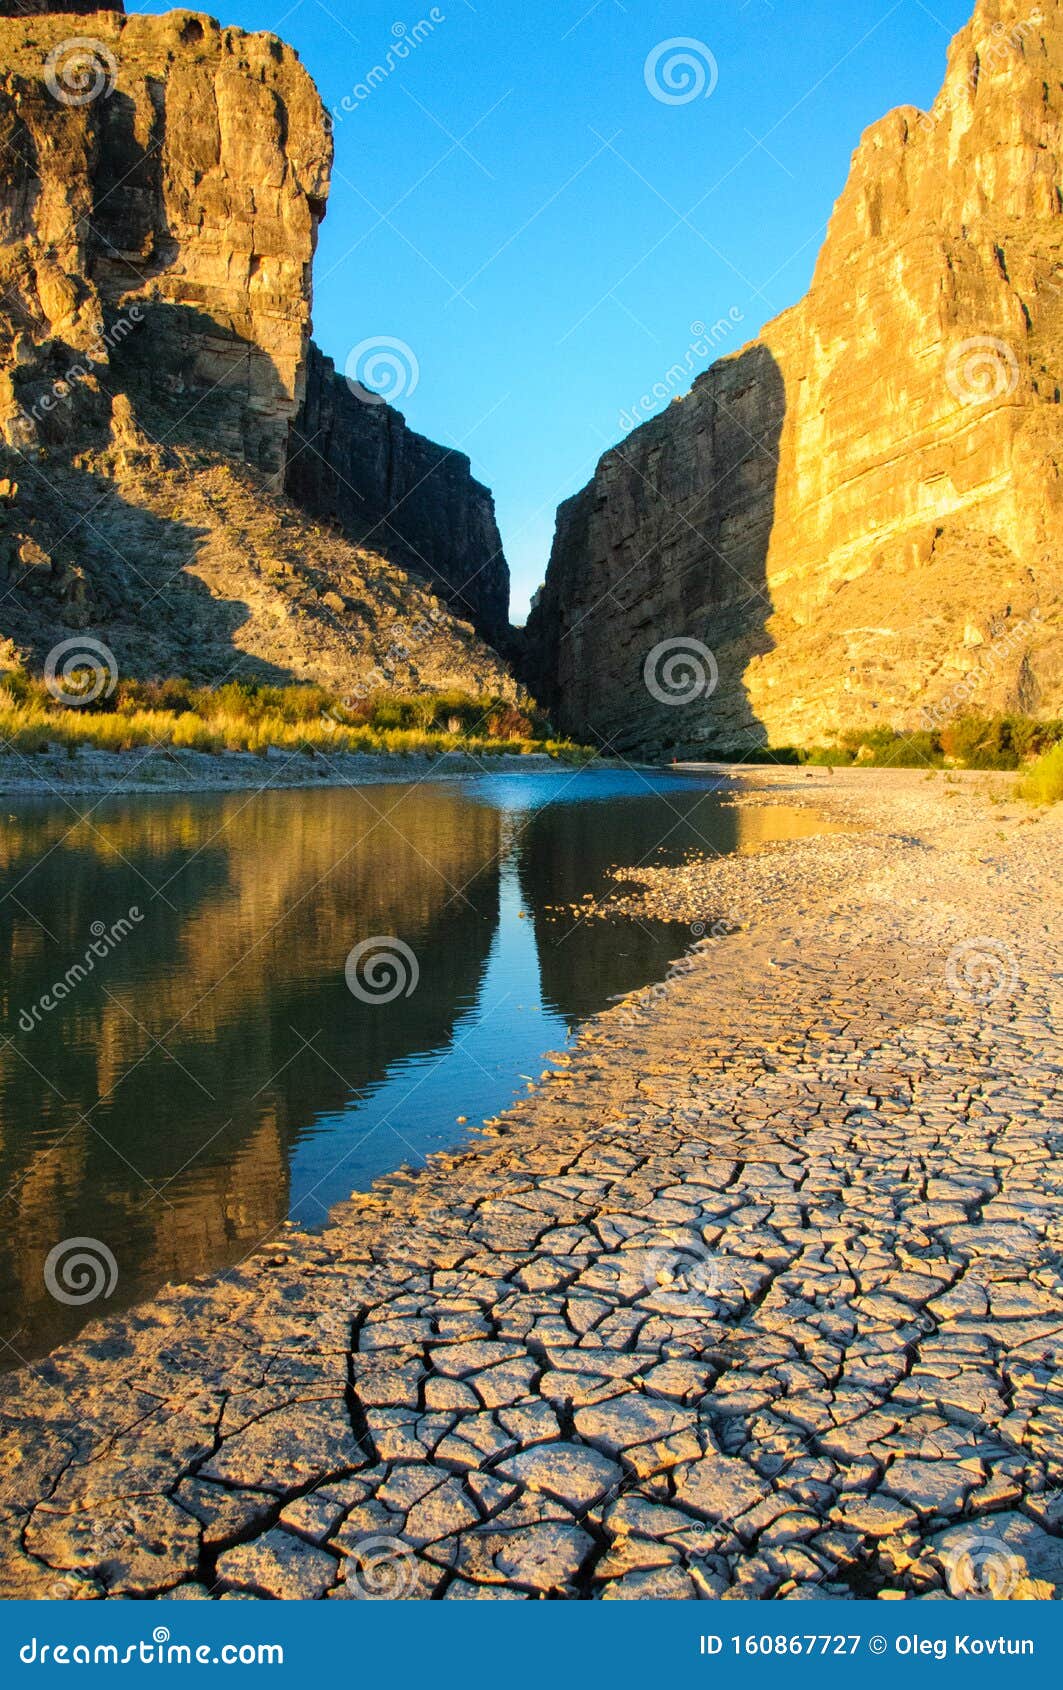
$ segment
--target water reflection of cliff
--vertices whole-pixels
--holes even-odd
[[[694,940],[690,929],[673,923],[622,921],[619,938],[613,924],[554,913],[558,906],[578,905],[587,895],[615,892],[618,884],[606,872],[612,866],[676,864],[688,856],[752,852],[772,843],[835,830],[812,811],[784,806],[743,810],[720,802],[718,794],[676,784],[672,789],[614,799],[609,804],[561,803],[548,805],[523,819],[520,870],[523,897],[534,916],[543,998],[571,1022],[597,1012],[604,1005],[602,982],[607,979],[609,995],[621,995],[662,977],[669,961],[676,959]],[[701,911],[699,926],[706,931],[729,915],[724,900]],[[596,864],[599,876],[588,870]]]
[[[601,980],[608,976],[611,995],[634,990],[662,974],[668,961],[677,957],[692,941],[689,930],[671,923],[624,923],[621,941],[610,923],[551,913],[552,907],[579,904],[588,892],[599,894],[617,890],[615,883],[603,874],[597,884],[588,874],[588,861],[604,866],[676,862],[691,850],[733,851],[738,841],[738,811],[722,809],[714,796],[677,787],[664,804],[658,795],[617,799],[608,804],[553,804],[525,820],[520,865],[523,894],[534,916],[544,998],[571,1021],[602,1008]]]
[[[498,920],[499,813],[437,786],[179,800],[99,808],[77,822],[66,808],[35,809],[7,822],[0,835],[0,1017],[7,1042],[0,1051],[0,1333],[15,1342],[31,1328],[34,1353],[81,1322],[82,1311],[57,1304],[43,1292],[43,1266],[52,1244],[74,1235],[106,1240],[120,1262],[117,1301],[129,1301],[165,1280],[235,1261],[288,1212],[288,1152],[319,1114],[342,1109],[408,1052],[445,1046],[457,1018],[475,999]],[[343,963],[356,940],[393,933],[415,949],[421,971],[418,991],[384,1007],[357,1002],[346,988]],[[85,955],[95,921],[110,925],[136,905],[145,918],[31,1033],[20,1029],[19,1016]]]

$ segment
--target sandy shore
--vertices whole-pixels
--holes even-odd
[[[272,749],[264,756],[239,752],[208,753],[156,748],[118,753],[81,749],[73,759],[55,751],[31,756],[9,752],[0,755],[0,796],[58,798],[81,794],[114,795],[285,789],[376,784],[449,778],[484,773],[570,771],[572,767],[545,754],[501,754],[485,759],[454,752],[433,756],[414,754],[309,754]]]
[[[289,1232],[233,1273],[167,1292],[0,1385],[4,1487],[0,1595],[57,1596],[523,1598],[1047,1597],[1063,1593],[1063,1170],[1054,971],[1063,816],[1022,810],[986,777],[785,771],[750,778],[739,802],[804,801],[851,821],[855,832],[617,886],[628,906],[727,916],[728,937],[705,937],[669,978],[587,1024],[577,1046],[471,1150],[437,1157],[420,1175],[396,1175],[340,1209],[321,1237]]]

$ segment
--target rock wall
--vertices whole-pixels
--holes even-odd
[[[468,460],[412,434],[393,409],[359,403],[310,343],[312,260],[329,187],[333,143],[319,95],[295,53],[270,34],[247,34],[185,10],[158,17],[95,10],[90,27],[41,7],[0,23],[0,664],[44,662],[61,624],[104,640],[125,672],[314,679],[338,689],[456,687],[512,693],[504,663],[475,637],[470,622],[500,644],[507,626],[508,580],[489,493],[471,479]],[[425,588],[437,587],[459,614],[449,616]],[[322,534],[316,516],[344,532]]]
[[[95,387],[142,385],[144,410],[162,409],[162,428],[200,435],[264,472],[283,471],[289,428],[301,400],[310,320],[310,266],[329,183],[331,146],[320,98],[294,52],[272,36],[247,34],[179,10],[162,17],[95,14],[93,47],[71,47],[68,16],[34,17],[0,26],[5,74],[0,85],[0,139],[6,164],[0,184],[0,284],[7,295],[0,323],[0,427],[17,448],[60,444],[93,418]],[[54,392],[72,367],[83,371],[71,393]]]
[[[931,112],[900,108],[864,134],[805,300],[768,325],[757,342],[710,368],[687,395],[603,457],[591,485],[561,508],[547,582],[527,629],[527,678],[567,730],[627,748],[676,753],[822,740],[846,727],[882,723],[912,730],[976,706],[1058,713],[1063,704],[1060,622],[1061,419],[1059,374],[1063,337],[1063,226],[1059,180],[1063,125],[1063,7],[1060,0],[981,0],[972,21],[952,42],[945,85]]]
[[[74,15],[85,15],[90,13],[108,11],[124,13],[124,0],[0,0],[0,17],[25,17],[53,13],[64,13]]]
[[[311,347],[305,401],[294,426],[287,479],[288,490],[309,511],[336,524],[350,540],[426,576],[456,610],[495,643],[504,644],[508,633],[509,577],[490,491],[472,478],[469,458],[409,430],[403,416],[391,406],[358,397],[327,357]]]

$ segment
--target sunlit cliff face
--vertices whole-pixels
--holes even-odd
[[[529,679],[569,731],[656,750],[816,742],[842,728],[880,723],[914,730],[973,674],[968,705],[1053,715],[1063,702],[1059,540],[1063,438],[1056,375],[1063,329],[1063,276],[1056,181],[1063,134],[1063,7],[985,0],[953,43],[944,88],[930,113],[902,107],[869,129],[858,146],[806,299],[768,325],[759,340],[712,367],[685,396],[604,456],[591,485],[562,507],[546,589],[529,626]],[[684,640],[713,653],[721,677],[680,709],[645,685],[646,660],[664,642]]]

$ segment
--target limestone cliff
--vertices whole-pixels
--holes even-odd
[[[209,678],[239,672],[336,684],[465,685],[512,691],[504,666],[431,592],[481,573],[490,499],[457,458],[420,493],[404,549],[391,543],[391,481],[377,489],[375,532],[324,531],[313,513],[343,517],[328,497],[328,465],[317,460],[317,442],[293,433],[321,358],[310,348],[312,260],[329,187],[333,143],[320,97],[295,53],[272,35],[243,33],[191,12],[125,16],[120,7],[94,11],[90,26],[37,5],[0,23],[0,658],[41,662],[63,624],[109,642],[127,674],[177,670]],[[495,633],[509,582],[496,537],[495,603],[454,593],[460,613]],[[388,407],[366,406],[382,424],[400,436],[405,425]],[[309,516],[297,505],[300,481],[315,492]],[[327,449],[338,463],[346,450],[334,426]]]
[[[0,17],[25,17],[51,13],[63,13],[77,15],[108,11],[124,13],[124,0],[0,0]]]
[[[972,21],[952,42],[944,88],[930,113],[903,107],[863,136],[806,298],[767,326],[757,342],[710,368],[689,393],[602,458],[592,484],[562,507],[546,585],[528,626],[528,679],[567,729],[629,748],[685,752],[820,740],[843,728],[878,723],[913,729],[974,706],[1058,713],[1063,705],[1060,623],[1061,421],[1059,371],[1063,340],[1063,221],[1059,183],[1063,117],[1063,5],[1060,0],[981,0]]]
[[[469,458],[409,430],[402,415],[390,405],[363,400],[315,347],[311,348],[305,401],[295,424],[288,470],[288,489],[305,508],[336,524],[351,540],[425,575],[462,616],[466,616],[497,645],[506,642],[509,614],[509,576],[489,490],[472,478]]]

